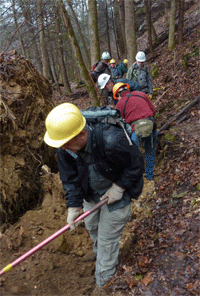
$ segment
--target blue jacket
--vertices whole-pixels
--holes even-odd
[[[129,84],[130,90],[131,91],[142,91],[142,87],[136,82],[133,80],[129,80],[125,78],[121,78],[119,79],[112,79],[114,83],[115,84],[119,82],[125,83]]]
[[[109,69],[111,74],[111,78],[116,79],[120,78],[121,76],[122,78],[122,74],[120,70],[115,66],[114,68],[110,66],[109,65]]]

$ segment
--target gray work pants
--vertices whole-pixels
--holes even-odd
[[[115,274],[118,263],[119,246],[119,242],[121,238],[123,231],[124,227],[131,217],[131,204],[124,207],[111,212],[109,212],[106,204],[99,209],[94,212],[85,218],[84,220],[86,227],[89,232],[90,236],[94,243],[93,251],[97,254],[95,277],[96,277],[96,284],[99,286],[104,286],[109,279]],[[84,201],[84,212],[91,208],[96,204],[93,202],[88,202]]]

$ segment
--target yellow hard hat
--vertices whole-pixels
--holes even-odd
[[[113,96],[115,100],[118,100],[118,97],[116,96],[119,91],[120,90],[125,89],[129,89],[129,84],[125,83],[118,82],[120,83],[116,83],[113,87]]]
[[[128,64],[128,60],[126,59],[125,59],[122,61],[126,64]]]
[[[52,147],[56,148],[60,147],[69,141],[77,135],[82,131],[86,123],[86,120],[82,115],[79,109],[74,105],[70,103],[64,103],[60,105],[59,105],[52,110],[48,115],[45,122],[46,128],[46,132],[44,138],[45,143]]]
[[[113,64],[117,62],[113,59],[111,59],[110,62],[110,64]]]

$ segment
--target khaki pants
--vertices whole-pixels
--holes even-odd
[[[115,274],[118,263],[119,246],[119,242],[121,238],[123,231],[124,227],[131,217],[131,203],[123,208],[115,210],[116,211],[109,212],[106,204],[101,207],[91,214],[84,219],[86,227],[89,232],[90,236],[94,243],[93,251],[97,254],[96,269],[95,273],[96,281],[97,286],[104,286],[109,279]],[[91,208],[96,204],[93,202],[88,202],[84,201],[84,212]]]

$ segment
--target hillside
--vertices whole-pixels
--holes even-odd
[[[144,189],[138,201],[132,201],[132,218],[125,228],[120,244],[120,263],[116,274],[107,284],[105,288],[106,295],[121,296],[131,295],[146,296],[182,296],[199,295],[200,287],[200,239],[199,235],[200,223],[200,170],[199,163],[200,103],[199,101],[186,112],[176,119],[165,129],[159,132],[156,156],[155,181],[145,181]],[[95,279],[94,274],[95,262],[86,262],[84,257],[92,248],[92,242],[84,226],[80,225],[74,232],[68,231],[2,276],[0,280],[1,296],[16,295],[47,296],[72,296],[90,295],[95,286]],[[199,13],[199,8],[196,4],[186,13],[188,28],[185,28],[184,43],[176,47],[174,51],[168,51],[166,41],[156,48],[154,59],[148,59],[148,66],[157,69],[158,76],[153,79],[154,89],[153,102],[157,110],[156,118],[159,130],[176,114],[200,96],[199,81],[200,58],[199,53],[200,42]],[[61,228],[66,224],[66,210],[63,189],[57,174],[53,174],[47,169],[42,169],[41,174],[41,180],[44,197],[42,204],[29,210],[14,224],[4,224],[1,228],[0,244],[1,268],[6,266]],[[84,86],[74,90],[72,95],[67,97],[60,97],[54,92],[54,105],[63,102],[72,102],[82,109],[92,105]]]

